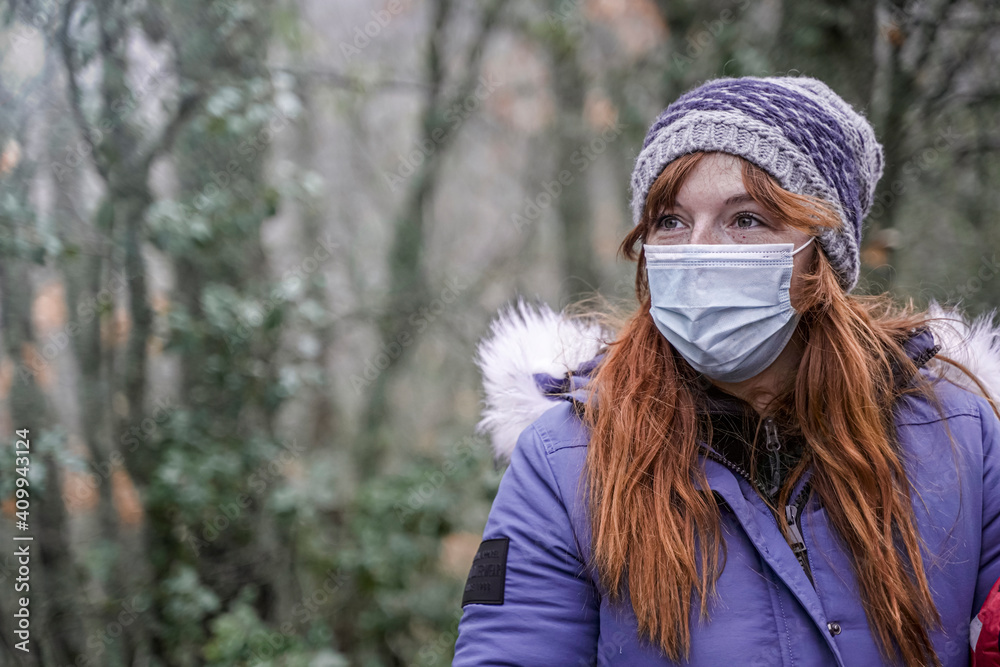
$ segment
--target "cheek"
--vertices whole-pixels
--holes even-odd
[[[802,275],[808,271],[814,259],[814,248],[811,246],[794,257],[793,264],[793,272],[790,287],[790,297],[791,305],[796,309],[802,298],[803,282]]]
[[[811,246],[798,253],[793,259],[793,283],[796,282],[795,278],[808,271],[811,264],[814,258],[814,250]]]
[[[810,240],[809,235],[801,234],[804,238],[793,241],[796,247],[800,249],[793,257],[793,263],[795,272],[800,274],[809,272],[816,269],[815,265],[817,257],[816,252],[822,252],[816,239]]]

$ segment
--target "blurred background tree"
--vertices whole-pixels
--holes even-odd
[[[481,398],[473,351],[497,308],[518,294],[536,295],[557,307],[594,291],[628,304],[635,270],[615,257],[621,238],[630,230],[628,178],[646,130],[660,109],[687,89],[711,77],[800,73],[824,80],[871,118],[886,149],[886,169],[866,231],[862,290],[962,305],[972,315],[994,308],[1000,295],[996,218],[1000,90],[991,74],[1000,44],[998,9],[986,1],[688,0],[343,1],[301,0],[6,0],[0,38],[0,425],[5,434],[0,471],[0,539],[15,535],[14,430],[31,432],[32,653],[14,649],[14,558],[0,557],[0,651],[4,665],[447,665],[451,661],[465,578],[502,471],[494,470],[486,441],[472,435]]]

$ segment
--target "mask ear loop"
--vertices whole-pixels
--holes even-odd
[[[793,256],[803,249],[815,240],[816,236],[812,236],[807,242],[795,250],[791,253]]]

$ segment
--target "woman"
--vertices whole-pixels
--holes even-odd
[[[637,262],[636,292],[640,307],[612,333],[590,322],[527,309],[504,315],[480,350],[488,400],[481,430],[492,432],[497,459],[509,459],[466,585],[454,665],[969,665],[971,622],[1000,574],[1000,425],[994,403],[1000,360],[988,322],[950,329],[928,314],[893,306],[887,299],[850,295],[858,279],[861,227],[882,170],[882,151],[868,122],[823,83],[803,76],[712,80],[675,100],[650,127],[632,176],[634,230],[622,241],[621,253]],[[546,369],[531,366],[539,358],[553,361]]]

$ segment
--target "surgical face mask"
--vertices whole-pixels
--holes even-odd
[[[651,298],[651,314],[659,331],[693,368],[710,378],[727,382],[738,382],[755,376],[772,364],[789,340],[799,320],[799,315],[790,305],[790,285],[793,267],[793,256],[812,242],[811,239],[793,252],[794,244],[733,244],[643,245]]]

